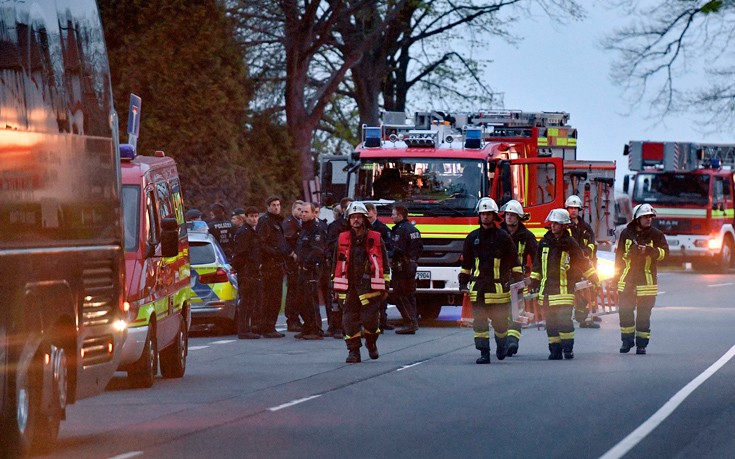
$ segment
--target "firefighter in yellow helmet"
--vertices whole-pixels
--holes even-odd
[[[507,231],[511,236],[516,246],[520,259],[521,265],[524,275],[530,275],[532,264],[538,247],[538,243],[533,233],[524,226],[523,222],[529,219],[530,215],[524,212],[522,205],[516,200],[510,200],[499,209],[504,213],[504,221],[501,225],[501,228]],[[507,346],[507,356],[512,356],[517,353],[522,329],[522,324],[518,322],[513,322],[508,331]],[[524,293],[528,293],[527,288]]]
[[[568,211],[564,209],[552,209],[546,220],[549,224],[549,230],[540,241],[530,278],[532,288],[538,288],[545,319],[550,353],[549,360],[562,360],[562,355],[567,359],[574,359],[574,325],[572,319],[572,312],[575,294],[575,285],[583,276],[598,285],[599,281],[595,269],[589,259],[585,257],[579,245],[566,230],[571,223]]]
[[[619,353],[627,353],[635,345],[637,354],[645,354],[650,337],[650,316],[658,293],[657,276],[657,264],[668,255],[669,249],[666,239],[662,232],[651,225],[656,213],[650,204],[639,204],[633,210],[633,219],[620,234],[615,259],[615,279],[619,294],[619,313],[622,344]]]
[[[458,277],[461,292],[468,292],[472,303],[474,339],[476,349],[482,353],[476,361],[477,365],[490,363],[489,319],[492,323],[495,337],[497,358],[502,361],[506,355],[506,343],[509,324],[510,300],[510,283],[524,279],[515,244],[506,231],[497,227],[498,207],[492,198],[481,198],[478,204],[477,210],[480,221],[480,227],[470,233],[464,241],[461,271]]]

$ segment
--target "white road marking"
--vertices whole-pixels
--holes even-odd
[[[219,341],[214,341],[210,344],[226,344],[231,343],[237,341],[235,340],[217,340]]]
[[[189,351],[196,350],[204,349],[210,347],[208,346],[189,346],[188,349]]]
[[[665,294],[667,292],[665,291],[659,291],[658,294],[659,295]]]
[[[735,356],[735,346],[733,346],[717,361],[679,391],[671,398],[656,412],[652,416],[626,437],[611,449],[604,454],[600,459],[617,459],[622,457],[626,454],[640,442],[668,417],[688,396]]]
[[[115,456],[113,456],[107,459],[126,459],[143,455],[143,451],[130,451],[132,452],[125,453]]]
[[[396,371],[400,371],[416,366],[426,362],[426,360],[422,361],[421,361],[411,364],[402,366],[402,367],[396,370]]]
[[[706,285],[709,287],[715,287],[728,286],[733,285],[733,282],[730,282],[726,283],[712,284]]]
[[[300,399],[294,400],[278,406],[268,408],[269,411],[273,412],[293,406],[319,397],[322,395],[314,395]]]

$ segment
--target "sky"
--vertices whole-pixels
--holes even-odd
[[[493,61],[488,67],[490,85],[493,90],[504,93],[504,108],[528,111],[561,111],[570,113],[570,125],[578,129],[578,159],[617,160],[617,175],[616,188],[622,188],[622,177],[627,171],[627,158],[622,155],[624,145],[632,140],[686,141],[720,143],[733,143],[733,137],[724,132],[706,135],[697,124],[700,120],[696,114],[675,117],[653,118],[646,105],[632,108],[624,96],[622,88],[614,85],[609,77],[611,65],[617,57],[613,52],[603,50],[600,44],[602,39],[616,28],[629,23],[630,18],[623,17],[621,12],[600,7],[601,2],[583,2],[587,11],[587,18],[580,22],[569,22],[562,26],[553,26],[548,18],[537,12],[534,18],[520,21],[512,32],[525,38],[515,46],[497,42],[488,55]],[[509,72],[504,70],[510,68],[518,71]]]

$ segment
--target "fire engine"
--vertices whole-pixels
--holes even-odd
[[[599,242],[611,243],[614,235],[613,211],[614,206],[613,187],[616,162],[576,160],[577,130],[567,125],[569,114],[562,112],[535,112],[486,110],[473,113],[420,112],[408,123],[404,113],[384,113],[381,126],[374,127],[362,126],[362,141],[350,156],[331,156],[322,160],[322,183],[323,203],[327,205],[345,195],[376,204],[380,220],[390,224],[391,205],[399,203],[408,207],[410,220],[421,231],[424,247],[417,274],[417,303],[422,317],[432,319],[438,317],[442,305],[461,305],[458,280],[464,238],[479,224],[475,209],[480,197],[493,197],[500,206],[512,199],[517,199],[532,216],[526,225],[539,239],[546,232],[544,220],[552,209],[562,207],[567,196],[577,193],[584,202],[584,218],[591,224]]]
[[[634,172],[631,195],[632,204],[649,203],[657,210],[657,217],[652,223],[665,234],[669,245],[671,258],[684,262],[692,262],[695,267],[717,266],[720,271],[726,272],[733,267],[733,251],[735,247],[735,234],[733,230],[735,215],[733,204],[733,167],[735,163],[735,145],[682,142],[663,142],[633,141],[624,147],[624,155],[628,156],[630,170]],[[630,179],[625,179],[624,190],[630,189]]]

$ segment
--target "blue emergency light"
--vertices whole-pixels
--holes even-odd
[[[481,129],[477,128],[468,128],[465,132],[465,140],[464,147],[470,149],[480,149],[482,145],[482,133]]]
[[[365,139],[364,140],[364,147],[368,147],[373,148],[381,146],[382,136],[382,129],[379,127],[365,127],[364,130]]]
[[[186,222],[187,232],[203,233],[209,233],[209,228],[207,222],[200,220],[196,220],[194,221],[190,221]]]
[[[129,161],[135,159],[136,155],[135,147],[130,144],[119,144],[119,151],[121,160],[125,160]]]

